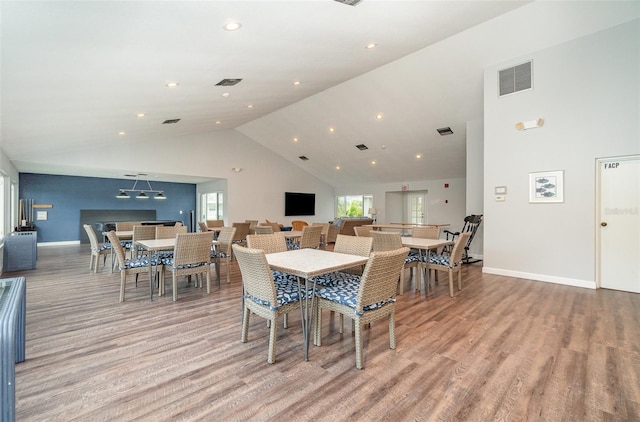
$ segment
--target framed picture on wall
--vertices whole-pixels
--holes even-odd
[[[532,203],[562,203],[564,200],[563,171],[556,171],[534,172],[529,174],[530,195],[529,202]]]

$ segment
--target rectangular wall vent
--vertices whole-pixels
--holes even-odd
[[[366,150],[369,148],[364,144],[358,144],[360,145],[356,145],[356,149],[357,148],[362,151]]]
[[[233,86],[237,84],[243,80],[240,78],[236,78],[234,79],[224,79],[217,83],[216,86]]]
[[[164,121],[163,124],[173,124],[177,123],[182,119],[178,118],[176,119],[169,119]]]
[[[450,127],[442,127],[444,128],[440,128],[436,129],[438,133],[442,136],[450,135],[454,133]]]
[[[532,62],[530,61],[510,68],[504,69],[499,71],[499,96],[502,96],[531,89],[532,87]]]
[[[309,158],[303,155],[304,156],[300,156],[299,158],[304,161],[308,161],[309,159]]]

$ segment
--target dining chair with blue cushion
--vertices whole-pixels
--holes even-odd
[[[131,259],[126,258],[125,250],[122,246],[119,239],[114,231],[109,231],[107,235],[117,259],[121,276],[120,297],[120,302],[125,301],[125,295],[126,279],[127,275],[135,275],[136,283],[137,288],[137,281],[139,273],[149,273],[149,259],[151,259],[151,265],[156,266],[162,272],[162,266],[158,264],[156,255],[149,256],[145,255]],[[149,283],[153,282],[151,279]]]
[[[307,226],[309,225],[303,227],[301,236],[299,241],[291,242],[288,246],[289,249],[295,249],[312,248],[317,249],[320,247],[322,232],[322,226]]]
[[[430,271],[430,275],[433,271],[444,271],[448,272],[449,280],[449,293],[450,297],[454,296],[453,278],[456,273],[458,277],[458,290],[461,290],[462,286],[462,267],[464,250],[471,235],[471,232],[464,232],[459,234],[459,236],[454,245],[451,254],[444,253],[438,254],[428,254],[427,270]],[[430,286],[426,286],[427,292]]]
[[[373,252],[382,251],[394,250],[402,247],[402,241],[400,233],[396,232],[372,231],[371,236],[373,239]],[[410,251],[405,260],[404,265],[399,275],[399,293],[401,296],[404,292],[405,277],[404,273],[406,268],[410,268],[410,282],[413,277],[413,270],[419,266],[420,258],[418,251],[412,252]]]
[[[379,252],[373,252],[365,267],[362,277],[356,281],[349,281],[328,287],[321,287],[316,290],[315,297],[317,308],[316,312],[314,344],[321,347],[322,327],[322,310],[328,310],[336,312],[353,319],[355,328],[356,368],[363,369],[362,325],[384,318],[388,318],[389,332],[389,349],[395,349],[395,324],[394,319],[398,277],[409,251],[406,247],[395,250]]]
[[[177,300],[178,292],[178,285],[177,280],[179,276],[198,276],[206,278],[206,286],[207,294],[210,294],[210,259],[213,236],[213,232],[182,233],[176,235],[176,241],[172,258],[163,258],[163,272],[161,276],[160,289],[160,297],[164,294],[165,290],[164,283],[164,271],[172,271],[173,302]],[[202,282],[198,283],[196,278],[196,286],[199,285],[202,289]]]
[[[103,268],[106,264],[106,256],[111,253],[111,244],[107,242],[103,243],[100,243],[94,230],[91,225],[84,224],[83,226],[89,238],[91,247],[90,269],[97,273],[99,264],[100,257],[103,257]]]
[[[250,249],[234,244],[233,251],[239,265],[243,284],[243,310],[241,343],[247,343],[251,312],[270,321],[269,328],[269,345],[267,362],[271,364],[275,363],[276,357],[277,325],[277,318],[299,308],[300,304],[300,296],[305,294],[304,289],[300,290],[295,283],[275,283],[273,275],[267,261],[264,251],[259,249]]]
[[[232,246],[236,231],[236,227],[223,227],[220,231],[217,238],[217,245],[211,250],[210,257],[210,261],[216,265],[216,270],[218,277],[218,281],[220,284],[220,279],[219,277],[221,264],[223,261],[226,265],[227,279],[227,283],[230,283],[230,267],[233,256],[231,246]]]

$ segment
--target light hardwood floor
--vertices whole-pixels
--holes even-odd
[[[310,361],[304,363],[299,313],[291,313],[289,330],[279,327],[276,364],[266,364],[268,331],[263,319],[253,316],[247,344],[241,343],[241,284],[237,263],[232,264],[232,284],[223,283],[219,290],[215,282],[210,295],[181,281],[178,302],[172,302],[169,285],[166,297],[148,301],[148,278],[143,274],[136,289],[131,276],[125,303],[118,303],[119,275],[104,269],[96,275],[89,271],[89,246],[40,247],[36,270],[2,274],[3,278],[24,275],[27,279],[27,361],[16,365],[16,421],[126,421],[130,420],[221,421],[271,420],[370,421],[508,420],[575,421],[640,420],[640,295],[607,290],[596,291],[481,273],[480,264],[465,266],[463,291],[449,299],[447,283],[441,282],[428,298],[410,288],[398,299],[396,319],[397,349],[389,350],[387,325],[383,320],[364,330],[365,370],[356,370],[354,344],[348,322],[343,336],[337,332],[337,318],[324,315],[323,347],[310,347]]]

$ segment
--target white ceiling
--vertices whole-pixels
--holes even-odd
[[[21,172],[122,177],[122,170],[102,171],[32,159],[32,151],[58,153],[107,145],[123,136],[131,143],[236,129],[332,185],[363,182],[389,183],[398,181],[465,177],[465,123],[482,116],[482,67],[458,67],[458,57],[478,51],[456,51],[425,67],[420,79],[405,78],[395,70],[382,80],[370,74],[385,75],[388,64],[406,56],[527,3],[523,1],[364,1],[355,7],[328,0],[304,1],[73,1],[1,1],[1,147]],[[215,86],[223,77],[244,79],[234,87]],[[223,30],[221,26],[232,19],[243,25],[236,33]],[[440,138],[435,128],[450,125],[455,135]],[[451,77],[451,84],[432,83],[443,75]],[[161,125],[165,119],[181,118],[177,125]],[[363,154],[353,146],[362,143],[371,148]],[[178,87],[166,88],[167,82],[180,82]],[[364,49],[371,42],[378,44],[376,49]],[[300,161],[299,155],[309,156],[309,161]],[[385,119],[374,118],[379,111]],[[174,181],[189,181],[175,176]]]

